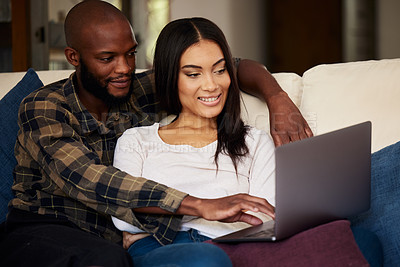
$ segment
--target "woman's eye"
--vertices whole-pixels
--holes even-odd
[[[185,74],[189,77],[190,77],[194,78],[200,75],[199,73],[187,73],[189,74]]]
[[[226,70],[226,68],[222,68],[222,69],[217,70],[216,73],[219,74],[223,74]]]

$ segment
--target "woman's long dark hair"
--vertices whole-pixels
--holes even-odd
[[[228,94],[224,108],[217,118],[218,136],[218,142],[214,160],[218,167],[218,157],[220,153],[226,153],[231,159],[237,172],[237,165],[241,157],[247,154],[249,150],[244,139],[249,129],[244,124],[240,117],[240,94],[239,87],[232,57],[229,46],[223,33],[213,22],[204,18],[197,17],[191,18],[179,19],[171,22],[164,27],[157,40],[153,64],[155,79],[156,91],[162,107],[169,114],[174,114],[179,115],[182,108],[179,98],[178,85],[178,77],[180,69],[180,60],[183,53],[191,46],[197,43],[201,40],[207,40],[212,41],[219,45],[223,53],[227,70],[231,80]]]

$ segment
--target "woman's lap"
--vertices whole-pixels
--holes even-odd
[[[137,241],[127,250],[132,257],[134,262],[134,266],[199,266],[232,266],[229,258],[223,250],[211,244],[203,243],[205,241],[209,239],[209,238],[199,235],[196,230],[192,230],[185,232],[179,232],[172,244],[164,246],[160,245],[153,237],[147,237]]]

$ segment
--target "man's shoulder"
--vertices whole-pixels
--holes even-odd
[[[136,72],[133,76],[133,84],[134,90],[140,89],[144,93],[148,91],[152,91],[152,87],[154,86],[154,77],[153,72],[150,68],[149,70],[142,70],[138,72]]]
[[[19,107],[19,114],[25,114],[24,116],[35,118],[40,114],[48,116],[60,116],[60,110],[63,113],[67,111],[69,112],[72,110],[73,102],[71,97],[67,98],[65,87],[67,79],[63,79],[55,82],[44,86],[34,91],[24,98],[21,103]]]
[[[155,88],[154,77],[152,70],[148,70],[146,71],[138,72],[133,75],[132,84],[133,88],[133,92],[132,97],[135,106],[148,115],[153,116],[160,112],[158,104],[158,100],[156,94]]]
[[[61,101],[65,101],[64,87],[66,82],[69,79],[63,79],[44,86],[30,93],[23,101],[23,103],[26,103],[34,101],[51,101],[49,102],[57,101],[57,102]]]
[[[135,75],[137,79],[146,78],[144,77],[151,78],[152,80],[153,76],[153,70],[151,69],[140,69],[135,72]]]

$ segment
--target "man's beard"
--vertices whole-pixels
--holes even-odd
[[[102,86],[99,80],[95,77],[93,73],[89,71],[86,64],[80,59],[81,69],[81,81],[84,88],[87,91],[97,98],[101,100],[106,103],[110,107],[118,106],[121,104],[128,102],[132,94],[133,88],[131,83],[128,94],[120,97],[116,97],[110,94],[107,89],[109,83],[112,79],[105,79],[106,86]]]

